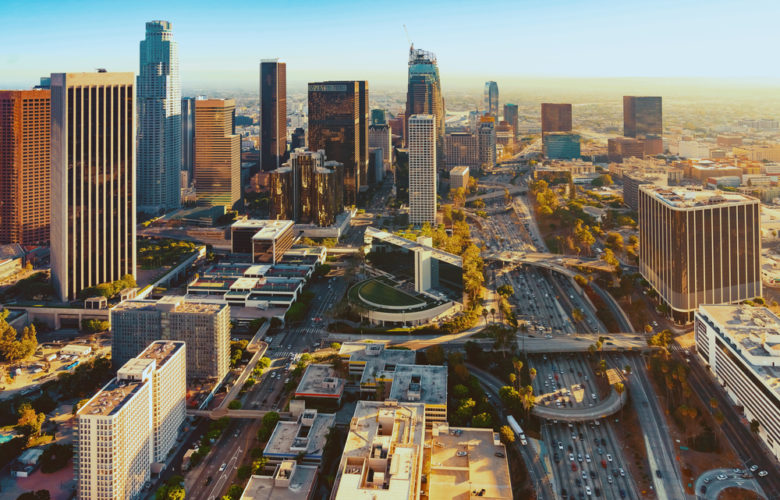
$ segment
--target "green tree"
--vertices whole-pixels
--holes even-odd
[[[515,435],[511,428],[506,425],[502,425],[499,430],[500,440],[506,445],[511,445],[515,440]]]
[[[478,414],[473,417],[472,422],[472,426],[479,428],[493,428],[493,422],[491,414],[487,413],[488,412],[483,412]]]
[[[445,357],[443,349],[440,344],[436,344],[426,350],[428,364],[433,365],[443,365]]]
[[[240,400],[234,399],[228,404],[228,408],[232,410],[237,410],[241,408],[242,404]]]
[[[18,412],[19,418],[17,422],[16,429],[25,436],[36,436],[40,435],[42,425],[46,418],[45,414],[36,412],[29,402],[25,402],[20,405]]]

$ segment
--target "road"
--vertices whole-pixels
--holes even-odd
[[[721,492],[726,489],[732,487],[740,488],[753,491],[765,498],[769,498],[764,492],[755,478],[742,478],[744,471],[736,472],[732,469],[714,469],[701,474],[697,479],[695,485],[695,489],[698,498],[706,500],[717,500]]]

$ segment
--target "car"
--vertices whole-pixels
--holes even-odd
[[[459,457],[463,457],[468,456],[468,452],[464,451],[457,451],[456,455]]]
[[[707,484],[709,484],[711,480],[711,478],[707,477],[704,479],[704,483]]]
[[[766,477],[768,474],[769,473],[765,470],[761,470],[758,474],[759,477]]]
[[[585,458],[587,463],[591,463],[591,459],[590,455],[586,453]]]
[[[718,480],[726,480],[727,478],[728,477],[724,474],[719,474],[716,476]]]
[[[207,487],[212,482],[213,478],[212,476],[208,476],[204,483]]]
[[[613,484],[613,480],[612,476],[607,476],[607,480],[609,484]]]
[[[597,451],[599,455],[603,455],[604,453],[604,452],[603,448],[599,447],[598,446]]]
[[[566,446],[568,447],[567,448],[569,452],[573,452],[573,448],[571,444]]]
[[[577,467],[576,462],[571,462],[571,470],[573,471],[577,471]]]
[[[589,496],[591,496],[592,492],[591,493],[591,488],[588,486],[586,486],[585,489],[586,494]]]
[[[563,450],[563,445],[561,441],[558,441],[558,448],[559,450]]]
[[[743,471],[739,468],[735,468],[731,470],[733,471],[732,472],[736,474],[741,474]]]
[[[596,479],[596,475],[595,471],[591,470],[590,473],[590,475],[592,479]]]
[[[578,462],[582,462],[583,460],[582,454],[578,453],[577,457],[578,461]]]
[[[625,477],[625,470],[624,472],[623,468],[619,468],[619,473],[621,477]]]
[[[569,460],[573,462],[574,460],[574,455],[571,453],[569,453]]]
[[[592,393],[591,396],[593,400],[596,400],[597,398],[596,394],[594,393]]]
[[[555,454],[554,452],[553,458],[556,463],[560,461],[560,457],[557,452]]]
[[[707,487],[704,485],[702,485],[700,489],[700,493],[705,494],[707,490]]]
[[[575,483],[578,487],[582,486],[582,480],[579,478],[575,478]]]
[[[758,465],[757,465],[753,464],[755,465],[750,466],[750,471],[753,472],[757,471],[758,469]]]
[[[658,478],[662,478],[663,477],[661,471],[657,469],[656,469],[655,473]]]
[[[626,491],[621,489],[619,492],[621,498],[626,498]]]
[[[582,470],[582,476],[583,480],[587,480],[587,478],[588,476],[586,471],[584,470]]]
[[[521,439],[521,443],[524,447],[525,446],[528,444],[526,439]]]
[[[561,491],[561,496],[564,498],[566,498],[568,495],[566,488],[562,488]]]
[[[594,490],[594,494],[596,497],[600,497],[601,496],[601,492],[599,488],[597,487],[595,487]]]
[[[502,452],[498,452],[494,453],[494,456],[500,458],[504,458],[505,456],[506,455]],[[556,455],[557,457],[557,454]]]
[[[608,461],[611,462],[613,461],[613,459],[611,455],[612,454],[607,454],[606,456]]]
[[[604,469],[608,468],[607,467],[607,462],[605,460],[601,460],[601,464]]]
[[[606,439],[604,438],[602,438],[601,441],[602,446],[606,446]]]
[[[226,469],[227,465],[228,464],[224,463],[220,466],[219,471],[220,472],[222,472]]]
[[[594,443],[598,446],[600,442],[599,438],[595,437],[597,438],[594,438]]]

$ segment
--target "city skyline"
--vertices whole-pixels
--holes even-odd
[[[777,45],[779,35],[774,33],[770,20],[780,7],[761,0],[755,0],[735,11],[726,1],[710,2],[705,10],[693,1],[621,8],[612,1],[600,0],[586,6],[567,1],[553,6],[534,1],[515,6],[500,2],[489,9],[475,5],[452,5],[441,1],[415,6],[415,17],[407,16],[404,6],[383,13],[382,22],[375,21],[379,5],[353,9],[349,24],[338,30],[329,29],[345,22],[337,18],[332,5],[307,4],[295,44],[291,44],[283,25],[260,32],[250,29],[256,14],[285,19],[295,12],[282,6],[240,7],[215,19],[202,16],[196,5],[174,2],[161,9],[158,5],[105,6],[89,1],[80,8],[46,1],[33,15],[17,1],[6,5],[3,12],[17,20],[0,35],[5,47],[21,47],[4,54],[4,75],[0,84],[6,88],[28,88],[39,76],[61,71],[89,71],[104,66],[112,72],[137,69],[138,26],[150,19],[167,19],[173,24],[180,47],[182,86],[224,86],[256,88],[258,61],[270,57],[281,57],[290,65],[289,86],[292,91],[307,81],[334,79],[369,79],[376,88],[404,86],[405,54],[409,44],[402,26],[406,24],[413,44],[435,51],[448,87],[456,88],[485,83],[484,78],[492,78],[509,91],[512,77],[634,77],[667,78],[686,77],[749,78],[762,85],[780,85],[780,70],[764,63],[762,46]],[[459,34],[459,24],[492,26],[498,50],[486,52]],[[510,16],[496,17],[495,12],[504,9],[523,11],[522,19],[537,19],[526,25]],[[545,36],[546,43],[530,51],[523,49],[547,32],[554,25],[556,37]],[[694,37],[686,27],[692,18],[709,28]],[[48,29],[32,38],[23,29],[32,23]],[[693,51],[700,47],[708,49],[695,52],[696,57],[677,56],[685,50]],[[258,47],[257,53],[237,49],[243,46]],[[368,44],[353,43],[360,38],[379,42]],[[643,30],[636,30],[636,19],[642,18]],[[723,63],[735,59],[741,61],[738,66]],[[760,10],[766,14],[757,18],[751,14]],[[220,37],[202,36],[206,33],[220,33]],[[341,2],[342,7],[357,5],[353,2]],[[89,38],[102,40],[100,44],[89,43]],[[716,35],[728,30],[729,38]],[[12,43],[25,37],[25,44]],[[628,57],[641,51],[642,57]],[[436,23],[422,22],[435,17]],[[365,65],[368,58],[377,63]],[[616,43],[628,39],[633,43]]]

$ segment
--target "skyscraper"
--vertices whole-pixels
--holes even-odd
[[[496,164],[496,127],[495,118],[491,116],[486,115],[481,118],[478,128],[477,136],[478,140],[479,163],[482,168],[493,168]]]
[[[51,202],[50,195],[50,90],[27,90],[23,91],[0,91],[0,244],[17,243],[25,245],[45,245],[49,243],[49,234]]]
[[[139,187],[137,205],[138,210],[152,214],[173,210],[179,207],[181,198],[180,173],[182,161],[181,93],[177,44],[172,38],[171,24],[167,21],[152,21],[146,23],[146,37],[140,44],[140,69],[137,81],[138,119],[137,180]]]
[[[408,139],[409,149],[409,223],[414,224],[422,224],[427,222],[435,226],[436,218],[436,195],[437,191],[436,154],[436,143],[437,139],[436,118],[430,114],[412,115],[409,119],[409,135]]]
[[[240,175],[240,136],[235,133],[235,101],[231,99],[204,99],[195,101],[196,108],[195,125],[195,155],[194,178],[198,204],[209,206],[224,206],[230,209],[241,198]]]
[[[441,90],[441,84],[436,57],[433,53],[411,47],[409,55],[408,70],[408,84],[406,108],[405,115],[408,121],[413,114],[430,114],[435,116],[437,164],[444,169],[444,163],[445,105]],[[407,137],[407,148],[408,146],[408,134]]]
[[[378,148],[382,150],[383,166],[382,165],[383,170],[389,170],[392,165],[392,145],[391,143],[392,135],[389,124],[371,124],[368,131],[369,137],[368,144],[369,148]]]
[[[504,121],[508,122],[511,127],[512,125],[514,137],[517,137],[519,133],[518,132],[518,127],[519,123],[518,118],[518,108],[517,104],[508,103],[504,105]]]
[[[499,95],[498,86],[495,81],[489,81],[485,83],[484,96],[484,100],[485,112],[497,118],[498,118],[499,104]]]
[[[308,83],[309,134],[308,143],[310,151],[324,150],[327,159],[344,164],[344,204],[349,205],[357,205],[359,187],[367,185],[368,151],[368,83],[364,81],[331,81],[325,82]]]
[[[136,105],[133,73],[59,73],[51,75],[51,261],[53,285],[62,301],[74,300],[78,292],[88,287],[117,280],[128,274],[134,274],[136,267]]]
[[[623,96],[624,125],[624,136],[641,139],[652,138],[660,138],[663,134],[662,111],[662,97],[632,96]]]
[[[572,131],[572,105],[567,103],[542,103],[541,108],[541,123],[542,135],[551,132],[568,132]]]
[[[203,95],[196,97],[186,97],[181,99],[181,120],[182,126],[181,130],[182,158],[182,170],[186,171],[188,179],[192,182],[194,176],[195,136],[195,101],[204,99]]]
[[[386,109],[372,109],[371,112],[371,125],[388,125],[387,113]]]
[[[261,167],[263,171],[270,171],[280,167],[286,161],[287,143],[287,110],[286,87],[286,63],[280,62],[276,59],[262,60],[260,66],[260,133]]]

